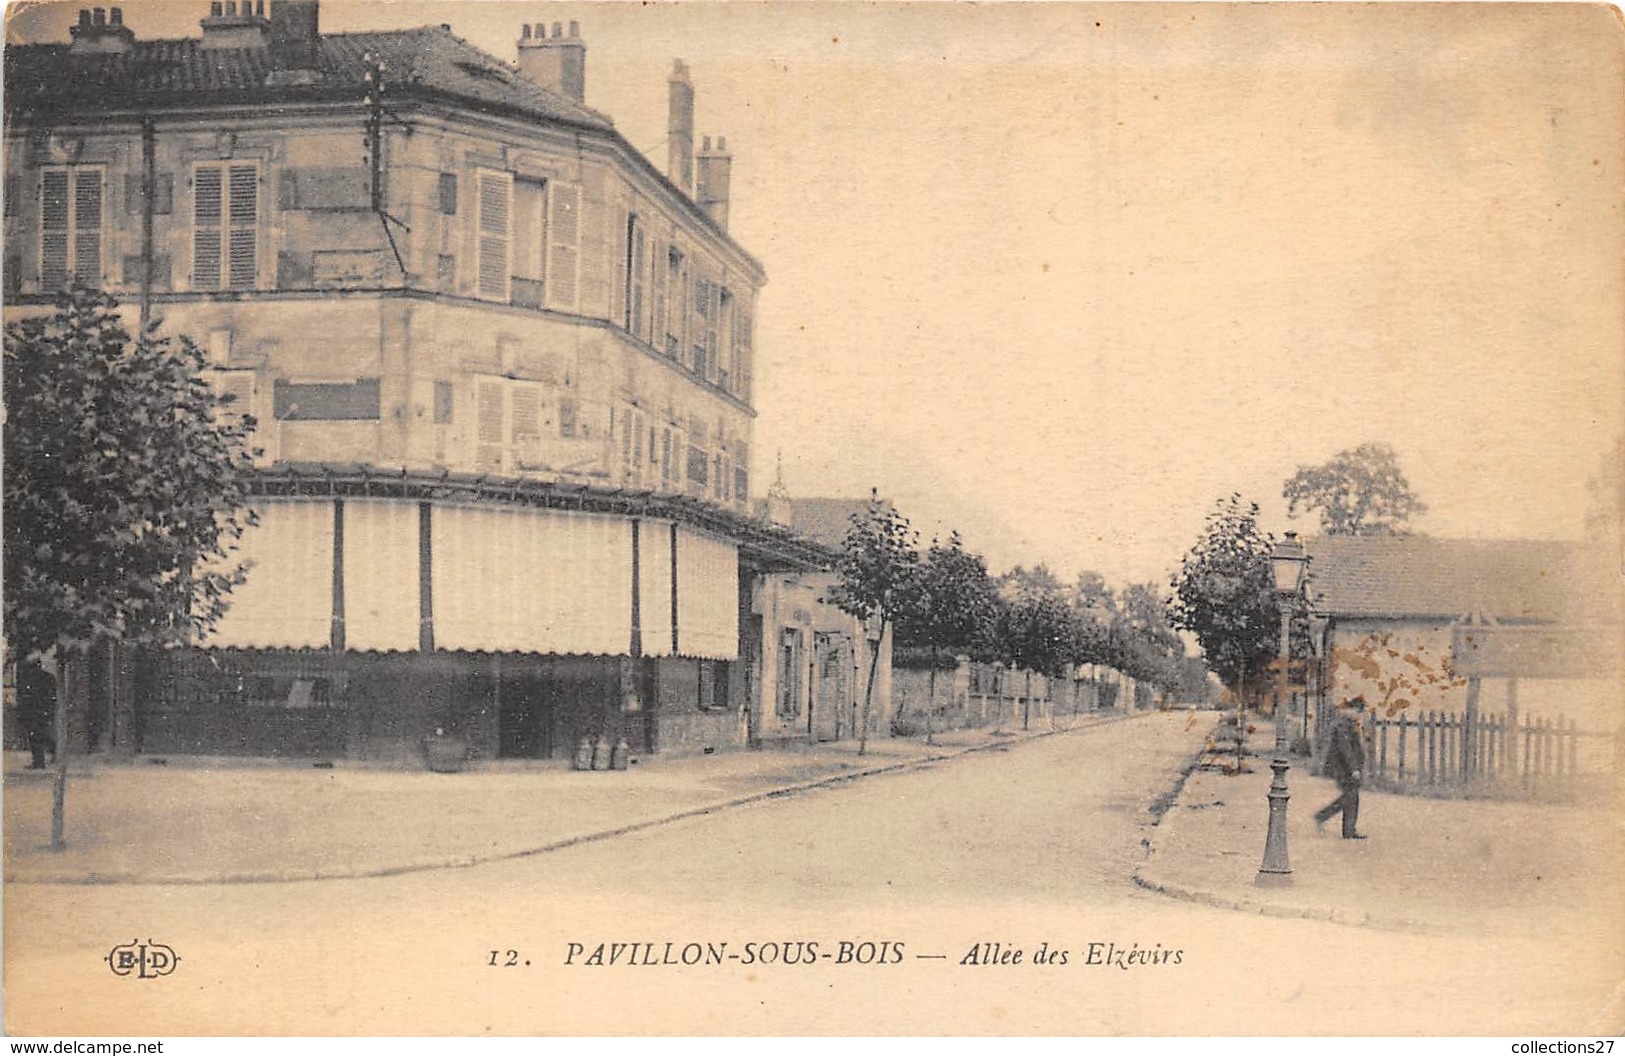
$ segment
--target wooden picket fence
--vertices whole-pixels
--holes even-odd
[[[1620,772],[1625,743],[1621,734],[1581,730],[1573,719],[1528,717],[1519,722],[1501,714],[1466,715],[1432,710],[1413,716],[1403,712],[1391,719],[1370,711],[1364,718],[1367,780],[1375,786],[1397,791],[1443,794],[1467,794],[1515,798],[1566,799],[1588,795]]]

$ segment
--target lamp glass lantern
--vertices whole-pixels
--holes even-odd
[[[1283,595],[1294,595],[1299,591],[1308,557],[1302,543],[1298,540],[1296,532],[1288,531],[1272,552],[1271,559],[1276,591]]]

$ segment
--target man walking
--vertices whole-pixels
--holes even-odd
[[[1315,813],[1317,832],[1335,814],[1342,813],[1341,832],[1344,839],[1365,839],[1364,835],[1356,832],[1359,807],[1359,794],[1364,763],[1364,749],[1357,721],[1367,706],[1362,696],[1341,701],[1338,706],[1325,759],[1325,773],[1337,783],[1340,793],[1338,798]]]

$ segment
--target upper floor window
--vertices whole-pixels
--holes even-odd
[[[546,250],[546,216],[547,184],[546,180],[515,177],[513,187],[512,260],[513,279],[512,302],[525,307],[540,308],[543,304]]]
[[[194,172],[194,223],[192,285],[199,289],[251,289],[257,285],[259,264],[259,167],[254,161],[198,165]]]
[[[687,288],[688,272],[683,254],[673,247],[668,249],[658,290],[659,294],[656,316],[656,345],[668,354],[675,357],[679,355],[683,344],[688,297]]]
[[[41,285],[48,290],[60,289],[72,275],[89,286],[101,286],[103,253],[104,173],[100,167],[76,166],[43,170],[41,184]]]

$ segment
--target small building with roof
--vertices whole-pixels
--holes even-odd
[[[1378,710],[1464,712],[1472,680],[1480,682],[1477,709],[1526,715],[1567,715],[1588,729],[1616,730],[1625,711],[1620,690],[1620,652],[1625,631],[1619,563],[1605,549],[1572,542],[1534,540],[1438,539],[1421,536],[1316,537],[1304,540],[1311,559],[1308,584],[1316,651],[1324,660],[1317,694],[1322,714],[1339,699],[1361,696]]]

